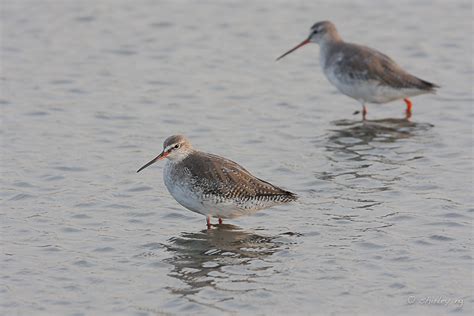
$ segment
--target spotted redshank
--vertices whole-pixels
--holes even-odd
[[[434,93],[439,86],[416,77],[408,73],[395,63],[392,59],[378,51],[365,46],[344,42],[338,33],[334,24],[329,21],[323,21],[315,23],[311,28],[308,38],[292,49],[277,58],[278,60],[307,44],[312,42],[320,44],[320,64],[328,80],[342,93],[361,102],[363,119],[366,119],[367,112],[366,103],[373,103],[380,104],[403,98],[406,104],[406,119],[410,118],[412,114],[412,103],[408,98],[425,93]]]
[[[164,158],[168,158],[164,171],[164,182],[168,190],[178,203],[190,210],[207,216],[207,227],[211,228],[211,217],[217,217],[222,225],[222,219],[233,218],[244,215],[250,215],[262,209],[296,200],[298,196],[288,191],[284,190],[254,176],[237,163],[219,156],[195,150],[187,138],[181,135],[174,135],[169,137],[164,141],[163,150],[158,156],[140,168],[138,172]]]

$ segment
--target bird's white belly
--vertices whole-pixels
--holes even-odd
[[[201,196],[183,186],[175,185],[170,186],[166,185],[170,193],[177,202],[186,208],[192,211],[206,216],[210,216],[222,218],[233,218],[245,215],[250,215],[263,208],[253,204],[251,207],[244,207],[240,206],[233,200],[217,200],[214,198],[204,198]]]
[[[166,165],[164,171],[164,183],[170,193],[177,202],[186,208],[194,212],[207,216],[211,216],[223,218],[233,218],[245,215],[250,215],[261,209],[270,206],[257,202],[249,202],[240,204],[235,200],[228,199],[226,200],[213,196],[204,197],[200,192],[189,183],[181,181],[183,179],[176,179],[172,177],[171,170],[171,165]]]
[[[165,166],[163,175],[165,185],[170,193],[177,202],[186,208],[192,211],[205,215],[207,215],[205,211],[204,207],[200,201],[199,196],[194,191],[190,190],[190,186],[186,185],[186,183],[173,178],[172,174],[172,165],[168,162]]]
[[[257,205],[249,205],[246,207],[237,204],[235,200],[219,200],[214,197],[205,198],[188,189],[184,186],[176,185],[167,186],[170,193],[177,202],[186,208],[192,211],[203,215],[224,218],[233,218],[245,215],[250,215],[265,207]]]
[[[168,184],[165,180],[165,184],[168,190],[175,200],[180,204],[186,208],[194,212],[201,213],[199,214],[207,215],[206,209],[205,209],[204,205],[200,202],[199,198],[196,194],[191,191],[186,189],[186,187],[175,184]]]
[[[325,74],[328,80],[342,93],[363,103],[386,103],[395,100],[417,95],[424,93],[417,89],[394,88],[386,85],[382,85],[376,80],[364,80],[360,79],[341,78],[340,74],[336,76],[335,72],[330,69],[326,69]]]

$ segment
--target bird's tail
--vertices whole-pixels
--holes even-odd
[[[440,88],[440,86],[436,84],[423,80],[419,78],[418,78],[422,86],[423,89],[430,92],[436,92],[436,89]]]
[[[298,199],[298,195],[289,191],[284,191],[283,197],[283,201],[286,202],[296,201]]]

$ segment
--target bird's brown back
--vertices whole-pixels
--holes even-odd
[[[333,44],[328,55],[329,60],[326,61],[326,65],[333,65],[336,70],[336,75],[344,76],[350,80],[374,80],[383,86],[388,86],[401,89],[418,89],[430,91],[438,87],[434,84],[413,76],[404,70],[394,61],[388,56],[374,49],[364,46],[340,41]],[[338,53],[342,53],[343,57],[342,59]]]
[[[195,183],[203,189],[203,194],[216,195],[228,199],[238,198],[249,199],[263,197],[275,197],[287,199],[288,201],[296,199],[296,195],[271,184],[254,176],[244,168],[235,162],[219,156],[202,152],[196,151],[181,161],[181,165],[192,178]]]

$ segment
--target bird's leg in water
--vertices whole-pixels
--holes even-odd
[[[407,108],[406,106],[405,116],[407,120],[408,119],[411,118],[412,114],[412,102],[407,98],[404,99],[404,100],[406,104]]]
[[[366,119],[367,113],[368,113],[367,109],[365,105],[363,105],[362,115],[364,122]]]
[[[362,103],[362,112],[363,120],[366,120],[366,116],[368,112],[367,108],[364,103],[363,105]],[[357,114],[361,113],[361,112],[357,110],[357,111],[354,112],[353,115],[357,115]]]

